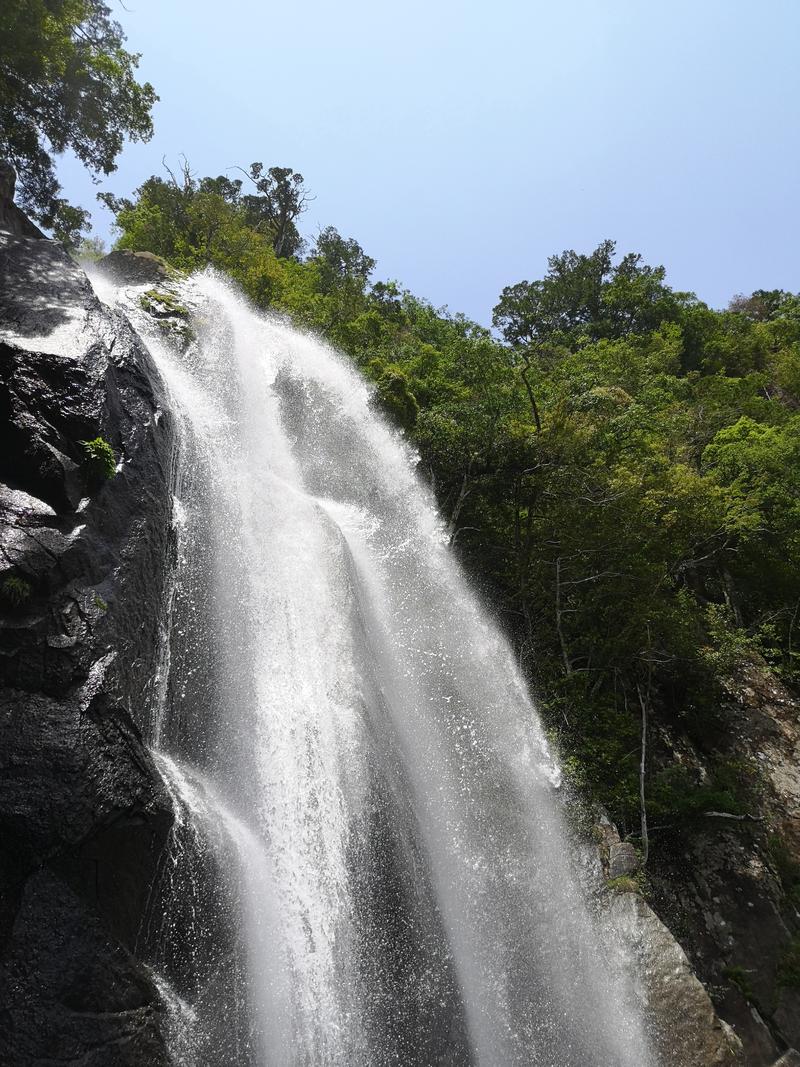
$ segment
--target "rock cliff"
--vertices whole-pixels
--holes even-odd
[[[744,816],[726,817],[727,813],[711,813],[679,855],[652,856],[651,884],[653,905],[684,947],[695,970],[712,995],[719,1014],[731,1024],[742,1042],[748,1067],[772,1065],[785,1050],[800,1047],[800,702],[761,661],[754,657],[740,662],[728,682],[724,710],[726,729],[718,744],[750,788],[753,809]],[[703,771],[702,756],[677,735],[667,740],[683,761]]]
[[[137,956],[137,940],[172,817],[171,804],[142,739],[153,707],[163,586],[172,551],[170,540],[172,431],[149,356],[125,320],[100,305],[83,273],[59,247],[36,236],[4,202],[0,227],[0,1060],[9,1065],[76,1063],[89,1067],[166,1064],[159,997],[147,968]]]

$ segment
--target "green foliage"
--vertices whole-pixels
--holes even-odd
[[[95,595],[93,599],[94,606],[100,611],[105,612],[108,610],[108,605],[99,595]]]
[[[526,281],[505,288],[494,311],[494,324],[510,344],[578,344],[648,332],[659,327],[663,322],[676,320],[681,306],[693,300],[692,294],[677,294],[664,284],[665,268],[644,266],[638,253],[627,254],[614,266],[615,243],[606,239],[589,256],[567,251],[548,260],[548,273],[543,280],[531,283]]]
[[[792,851],[784,839],[779,834],[771,834],[767,841],[767,856],[775,870],[783,890],[788,900],[794,908],[800,908],[800,865],[795,858]]]
[[[392,415],[401,426],[410,429],[414,424],[418,415],[419,407],[416,397],[411,391],[409,377],[405,371],[396,366],[387,366],[380,374],[377,380],[378,393],[386,411]]]
[[[752,769],[742,761],[717,758],[704,779],[679,764],[673,764],[656,772],[648,786],[648,809],[654,822],[664,819],[677,819],[683,824],[700,819],[709,811],[720,811],[735,815],[744,814],[753,804],[757,791]]]
[[[776,976],[777,984],[786,988],[800,989],[800,938],[794,938],[783,954],[778,965]]]
[[[627,893],[640,893],[642,889],[640,876],[622,875],[615,878],[606,880],[606,887],[610,892],[622,894]]]
[[[722,973],[724,978],[738,989],[748,1001],[754,1001],[754,993],[750,979],[750,975],[755,972],[747,970],[739,965],[724,968]]]
[[[135,80],[139,57],[125,50],[123,29],[110,18],[110,9],[99,0],[4,0],[0,8],[0,158],[8,159],[18,172],[20,205],[59,239],[75,244],[80,231],[87,228],[88,213],[61,198],[53,158],[69,148],[92,173],[111,174],[125,138],[147,141],[152,134],[150,112],[157,98],[151,85]]]
[[[725,751],[724,686],[741,657],[763,656],[789,682],[797,676],[800,599],[800,300],[789,294],[758,293],[722,313],[668,287],[662,268],[646,266],[636,254],[617,258],[611,241],[585,256],[571,251],[552,258],[546,278],[506,288],[494,313],[506,344],[475,323],[417,298],[392,281],[373,281],[374,263],[357,242],[325,228],[306,257],[278,255],[268,228],[261,228],[237,181],[192,177],[186,170],[181,180],[148,179],[132,201],[116,201],[119,246],[153,251],[184,270],[210,264],[230,274],[258,306],[285,313],[340,347],[376,386],[376,402],[411,437],[437,496],[455,550],[499,615],[536,687],[542,712],[573,781],[601,801],[627,833],[639,831],[640,691],[648,691],[652,739],[674,730],[697,745],[707,770],[703,775],[671,760],[669,750],[651,743],[646,790],[655,840],[700,826],[708,809],[742,814],[758,797],[750,768],[733,764]]]
[[[761,650],[756,640],[744,630],[736,625],[733,611],[727,604],[712,604],[706,606],[706,615],[709,643],[700,650],[710,668],[721,681],[729,680],[739,664],[760,654]]]
[[[166,179],[152,175],[135,193],[135,201],[103,193],[100,198],[116,215],[116,222],[121,235],[116,247],[150,251],[162,257],[178,268],[188,271],[210,263],[233,275],[244,284],[246,278],[253,278],[255,263],[259,265],[259,275],[270,274],[274,278],[281,275],[280,261],[298,254],[303,244],[295,222],[310,200],[301,175],[288,168],[270,168],[265,175],[262,163],[253,163],[247,173],[256,193],[242,193],[243,181],[224,177],[196,179],[185,160],[179,176],[168,170]],[[260,296],[271,296],[271,287]]]
[[[116,457],[112,447],[103,437],[98,437],[92,440],[80,442],[85,452],[84,466],[90,481],[95,485],[99,485],[115,476],[116,470]]]
[[[13,607],[19,607],[29,599],[32,593],[32,587],[26,580],[17,575],[12,575],[5,578],[0,589],[3,599]]]
[[[141,306],[147,311],[156,315],[173,316],[186,319],[189,315],[188,309],[171,293],[150,289],[145,292],[140,298]]]
[[[104,241],[98,237],[91,238],[83,238],[73,253],[75,259],[79,262],[88,262],[93,263],[98,261],[106,255],[107,251]]]

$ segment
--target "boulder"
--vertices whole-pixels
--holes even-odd
[[[708,993],[695,974],[683,950],[667,928],[637,893],[615,894],[611,903],[612,915],[638,954],[636,970],[642,984],[648,1025],[660,1062],[671,1067],[745,1067],[742,1045],[735,1033],[716,1013]]]
[[[613,842],[609,844],[608,877],[612,879],[634,875],[639,869],[639,857],[633,844],[629,842]]]
[[[103,257],[95,266],[119,285],[134,285],[149,284],[154,285],[169,280],[171,270],[161,258],[150,252],[137,252],[126,250],[116,250]]]

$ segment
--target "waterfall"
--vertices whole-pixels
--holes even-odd
[[[202,836],[210,859],[203,877],[217,888],[193,896],[181,885],[180,848],[160,908],[170,918],[159,937],[198,942],[197,954],[164,949],[164,968],[174,972],[182,1014],[228,1049],[198,1062],[304,1065],[474,1064],[483,1067],[645,1067],[651,1060],[631,984],[610,961],[578,876],[578,858],[562,822],[558,770],[508,643],[470,588],[450,550],[431,495],[416,477],[413,450],[377,413],[368,387],[346,360],[319,340],[253,310],[226,280],[208,271],[182,284],[198,336],[184,351],[153,338],[151,347],[178,419],[180,447],[175,483],[178,563],[162,706],[155,729],[163,772],[182,815],[176,832]],[[217,917],[198,919],[205,906]]]

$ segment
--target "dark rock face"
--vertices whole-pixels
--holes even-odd
[[[137,252],[126,250],[116,250],[103,257],[99,264],[102,271],[120,285],[156,284],[169,280],[170,272],[164,261],[151,252]]]
[[[656,910],[672,930],[676,930],[699,978],[712,993],[717,1010],[741,1039],[748,1067],[770,1067],[782,1054],[800,1047],[800,975],[796,966],[800,937],[800,702],[761,661],[742,661],[728,687],[726,742],[731,756],[756,783],[751,819],[709,818],[703,832],[695,835],[685,854],[674,859],[671,866],[654,864],[651,874]]]
[[[83,273],[56,245],[8,231],[0,233],[0,1063],[11,1065],[74,1063],[102,1067],[166,1064],[161,1001],[136,945],[173,815],[170,800],[143,740],[152,712],[163,586],[172,555],[170,475],[173,436],[150,357],[124,319],[100,305]],[[118,468],[111,478],[98,477],[83,443],[100,438],[112,447]]]

